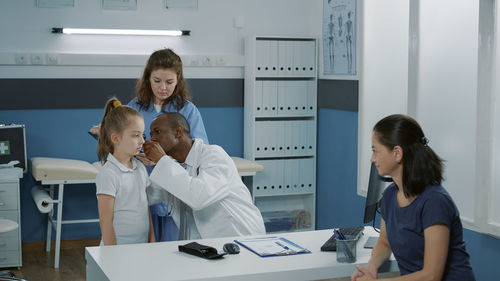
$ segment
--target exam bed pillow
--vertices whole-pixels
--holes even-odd
[[[36,181],[49,180],[71,180],[92,179],[96,178],[98,171],[96,167],[86,161],[69,159],[41,157],[31,157],[32,170],[31,168],[32,174]]]
[[[33,157],[31,160],[33,177],[38,181],[47,180],[72,180],[91,179],[95,179],[99,170],[103,166],[99,161],[92,164],[85,161],[79,160],[58,158],[40,157]],[[239,172],[257,172],[265,170],[263,166],[255,162],[238,157],[231,157],[233,160]]]
[[[264,171],[264,167],[261,165],[253,161],[238,157],[231,157],[235,164],[239,173],[246,172],[259,172]]]

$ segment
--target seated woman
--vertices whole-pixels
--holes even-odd
[[[375,163],[380,175],[391,176],[394,182],[384,191],[381,203],[381,218],[380,236],[369,261],[364,267],[357,266],[357,270],[351,277],[351,281],[373,280],[377,278],[377,270],[390,256],[392,250],[398,263],[401,275],[393,280],[457,280],[466,281],[475,279],[463,238],[462,226],[458,210],[451,197],[441,185],[443,168],[442,160],[428,145],[428,141],[418,123],[413,119],[404,115],[391,115],[379,121],[374,127],[372,141],[372,156],[371,161]]]

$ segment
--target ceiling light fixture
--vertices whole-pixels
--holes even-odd
[[[73,28],[66,28],[54,27],[52,29],[52,33],[59,34],[78,34],[101,35],[140,35],[163,36],[186,36],[190,35],[190,30],[149,30],[127,29],[95,29]]]

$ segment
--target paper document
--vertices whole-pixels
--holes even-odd
[[[265,237],[263,238],[255,238],[251,239],[233,240],[237,243],[243,246],[261,257],[274,256],[290,255],[306,253],[312,253],[308,250],[284,238],[280,237]]]

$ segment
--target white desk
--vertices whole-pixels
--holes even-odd
[[[312,251],[312,253],[287,256],[281,256],[262,258],[242,247],[239,255],[226,255],[223,259],[215,260],[207,260],[178,251],[178,245],[189,243],[186,241],[180,241],[144,244],[92,247],[86,247],[87,273],[87,280],[99,281],[104,280],[118,280],[122,281],[133,280],[292,280],[312,280],[350,276],[355,270],[354,264],[340,264],[336,262],[336,252],[321,252],[320,247],[332,234],[331,230],[288,233],[282,233],[276,236],[285,237],[298,244]],[[365,228],[365,234],[360,239],[357,246],[357,264],[366,263],[370,256],[371,250],[362,248],[369,235],[373,236],[376,234],[372,228]],[[220,238],[216,239],[195,240],[201,244],[213,246],[220,252],[224,243],[231,242],[232,238]],[[380,272],[399,271],[395,260],[391,259]]]

